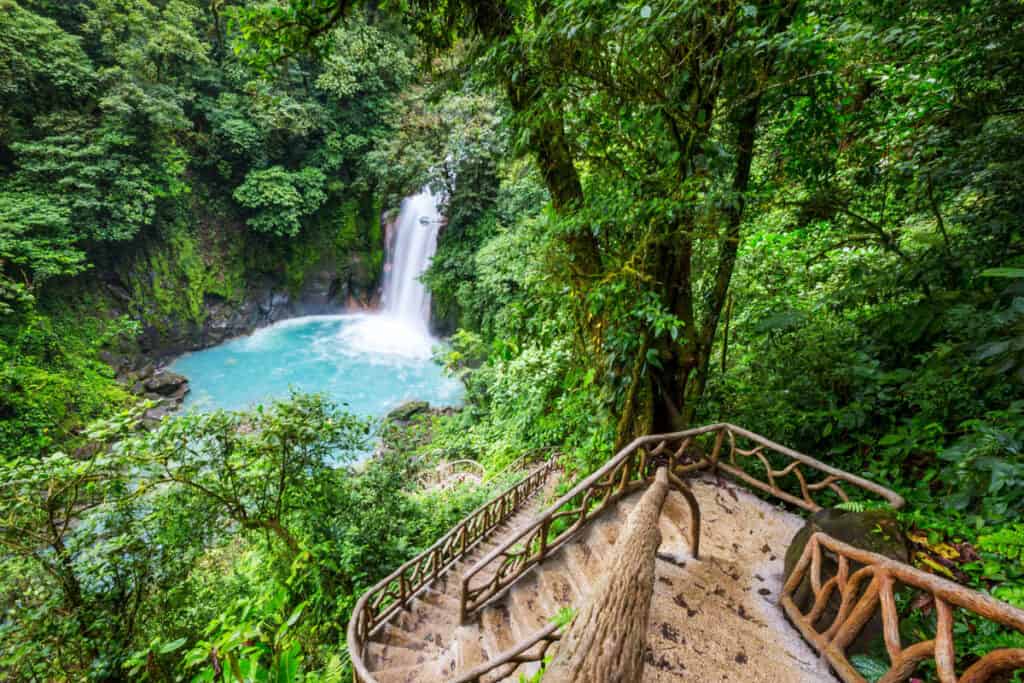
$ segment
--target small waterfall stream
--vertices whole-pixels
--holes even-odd
[[[389,238],[390,246],[383,281],[382,305],[379,312],[363,316],[357,323],[343,330],[341,337],[344,346],[370,354],[386,354],[410,358],[428,359],[436,340],[430,335],[430,295],[424,284],[418,280],[430,263],[436,249],[441,220],[436,198],[427,188],[419,193],[403,200],[398,218],[393,225],[394,235]]]
[[[419,278],[424,273],[435,253],[441,218],[436,197],[426,188],[418,194],[404,199],[395,226],[394,248],[384,275],[383,298],[383,312],[410,325],[427,330],[429,326],[430,310],[430,294]]]

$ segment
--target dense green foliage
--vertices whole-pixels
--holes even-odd
[[[559,450],[570,471],[586,474],[636,434],[728,419],[905,494],[918,565],[1024,607],[1024,230],[1024,7],[1015,0],[768,0],[753,2],[560,0],[556,2],[283,0],[274,2],[0,0],[0,484],[1,594],[9,608],[0,619],[0,674],[26,679],[139,678],[338,679],[345,671],[342,630],[357,593],[435,537],[485,492],[425,497],[410,490],[418,455],[477,458],[494,472],[527,451]],[[133,343],[142,328],[163,331],[204,318],[208,298],[238,302],[251,282],[272,273],[294,290],[323,253],[361,254],[371,271],[381,268],[381,207],[428,178],[445,193],[447,224],[426,281],[434,295],[435,321],[453,336],[441,359],[467,386],[467,408],[432,423],[359,471],[350,464],[365,427],[317,398],[297,396],[254,413],[193,415],[138,435],[121,411],[132,403],[98,354]],[[962,660],[1021,640],[978,622],[963,632]],[[908,604],[909,623],[922,634],[934,628],[934,613]],[[114,279],[131,303],[117,305],[101,284]]]
[[[257,72],[235,57],[239,39],[232,3],[181,0],[162,2],[106,0],[70,3],[4,0],[0,5],[0,349],[4,375],[0,411],[12,432],[48,432],[53,440],[74,436],[97,411],[82,405],[82,394],[98,394],[106,404],[116,388],[95,364],[97,349],[130,354],[137,333],[117,336],[124,325],[101,322],[126,314],[144,327],[144,349],[180,348],[198,340],[212,301],[241,305],[265,282],[297,294],[307,273],[326,264],[347,279],[342,287],[369,290],[381,272],[383,241],[379,220],[383,202],[409,185],[420,168],[394,173],[390,133],[401,113],[394,98],[413,78],[413,58],[395,29],[352,16],[326,34],[324,59],[295,62],[272,76]],[[42,453],[47,443],[31,449],[23,438],[4,441],[0,455]],[[80,330],[67,323],[83,314],[96,320]]]
[[[5,615],[0,627],[5,675],[22,680],[67,678],[171,680],[185,674],[212,681],[215,671],[244,667],[246,680],[279,680],[282,671],[321,672],[323,680],[340,680],[345,623],[357,595],[481,501],[484,491],[461,491],[423,496],[410,487],[417,465],[405,458],[390,455],[357,469],[352,461],[366,447],[367,425],[315,396],[298,395],[248,413],[216,412],[184,416],[136,436],[137,414],[125,413],[90,428],[91,449],[74,456],[57,452],[43,459],[21,458],[4,464],[0,535]]]
[[[309,272],[327,261],[355,287],[371,288],[383,266],[382,207],[422,179],[422,164],[396,168],[392,132],[402,112],[397,98],[414,77],[414,57],[402,27],[367,15],[352,16],[326,33],[323,59],[295,60],[273,74],[257,71],[241,60],[236,3],[189,0],[50,2],[46,0],[1,0],[0,10],[0,520],[0,677],[12,680],[177,680],[243,668],[251,681],[308,671],[336,681],[345,669],[343,629],[356,596],[479,502],[482,490],[424,497],[410,487],[417,465],[394,457],[356,468],[352,458],[365,452],[365,426],[316,398],[297,396],[254,413],[187,416],[140,436],[134,432],[141,409],[109,365],[195,339],[213,305],[241,305],[267,285],[297,294]]]

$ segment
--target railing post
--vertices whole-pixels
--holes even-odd
[[[718,430],[713,447],[711,458],[711,471],[713,472],[717,470],[718,462],[722,445],[724,440],[726,427],[723,427]]]
[[[540,545],[538,558],[538,562],[542,561],[546,555],[548,539],[547,540],[550,522],[550,517],[546,516],[543,521],[540,530]]]

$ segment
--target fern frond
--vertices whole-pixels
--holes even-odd
[[[1013,560],[1024,562],[1024,524],[1017,524],[1005,527],[993,533],[980,536],[977,542],[978,548],[986,552],[994,553]]]

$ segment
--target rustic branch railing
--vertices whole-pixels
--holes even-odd
[[[470,615],[513,583],[520,576],[570,540],[583,526],[627,495],[647,486],[652,480],[659,464],[666,464],[670,472],[686,463],[683,456],[695,437],[716,429],[712,427],[692,430],[678,434],[649,436],[636,439],[599,469],[579,483],[519,534],[492,551],[463,575],[460,603],[461,618],[464,624]],[[689,532],[691,549],[695,557],[699,549],[699,506],[688,488],[677,476],[671,476],[672,487],[683,494],[689,504],[691,516]],[[482,583],[473,580],[486,570],[492,570]]]
[[[419,479],[420,486],[424,488],[431,488],[441,486],[445,486],[467,480],[471,480],[476,483],[482,483],[486,472],[484,466],[473,460],[462,459],[458,460],[442,462],[422,475]],[[452,481],[454,477],[461,477],[460,479]]]
[[[844,484],[879,496],[897,508],[904,504],[903,498],[889,489],[831,466],[734,425],[721,423],[675,433],[641,437],[633,441],[596,471],[579,483],[519,534],[484,557],[462,577],[461,616],[463,621],[517,580],[520,576],[564,544],[586,524],[620,499],[649,484],[658,465],[667,464],[673,489],[685,495],[691,511],[690,540],[695,557],[699,548],[699,511],[695,498],[681,479],[683,475],[702,470],[723,472],[747,484],[807,510],[816,511],[822,508],[814,497],[824,491],[832,492],[839,500],[849,500]],[[710,455],[691,448],[697,437],[712,435],[716,436]],[[789,483],[800,494],[790,493],[781,486]],[[560,519],[572,522],[565,530],[559,528]],[[750,441],[753,445],[748,448],[740,447],[738,440]],[[485,581],[473,580],[486,571]],[[823,477],[813,480],[811,472]]]
[[[878,683],[896,683],[907,680],[922,661],[934,659],[940,683],[983,683],[996,674],[1024,668],[1024,648],[992,650],[958,676],[955,669],[954,610],[958,608],[1024,633],[1024,611],[953,582],[874,553],[858,549],[820,532],[811,536],[798,563],[783,588],[780,602],[790,619],[846,683],[867,683],[846,657],[846,650],[868,622],[880,611],[885,645],[892,666]],[[937,619],[936,638],[903,647],[900,637],[900,617],[896,606],[895,589],[898,584],[929,594],[934,601]],[[804,613],[794,600],[794,594],[809,574],[813,603]],[[836,574],[822,582],[822,566],[825,552],[837,563]],[[830,623],[826,612],[834,592],[838,592],[839,604]]]
[[[453,683],[481,683],[483,677],[502,669],[501,673],[495,673],[490,680],[499,680],[509,675],[522,663],[540,662],[544,660],[550,647],[561,638],[561,628],[559,624],[552,623],[528,638],[521,641],[509,649],[457,678]]]
[[[824,507],[814,498],[821,492],[832,492],[840,501],[849,501],[849,495],[842,485],[847,484],[883,498],[894,508],[901,508],[905,502],[903,498],[888,488],[826,464],[757,434],[731,424],[721,424],[712,426],[718,432],[711,456],[704,456],[692,467],[696,469],[708,468],[714,471],[721,471],[746,484],[811,512],[815,512]],[[810,479],[811,473],[805,469],[824,476],[815,482]],[[738,440],[749,441],[752,445],[746,449],[737,444]],[[727,439],[729,451],[723,455],[722,447]],[[786,483],[795,493],[786,491]]]
[[[406,608],[413,597],[468,552],[497,526],[509,519],[525,501],[541,489],[556,464],[550,460],[523,479],[483,505],[463,520],[429,549],[404,564],[361,596],[354,609],[348,626],[347,641],[356,680],[370,682],[374,680],[363,661],[364,649],[370,635],[375,629],[390,618],[397,610]]]

